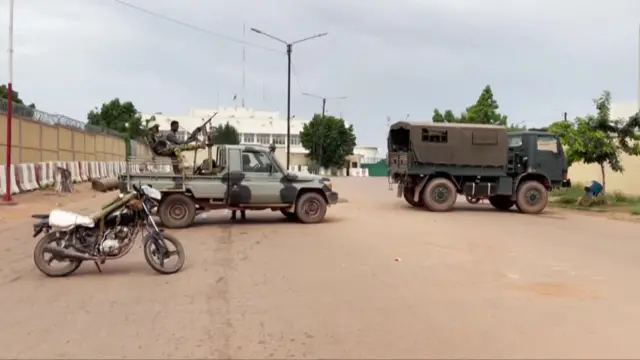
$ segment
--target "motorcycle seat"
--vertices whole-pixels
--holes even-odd
[[[56,228],[66,229],[71,228],[75,226],[81,226],[90,228],[95,226],[95,222],[92,218],[67,211],[58,209],[54,209],[49,215],[49,225]]]

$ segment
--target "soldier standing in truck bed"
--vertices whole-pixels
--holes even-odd
[[[171,131],[164,137],[160,136],[158,124],[153,125],[149,130],[149,134],[148,139],[150,147],[155,155],[170,157],[172,160],[172,166],[175,174],[181,174],[183,166],[182,159],[182,151],[192,151],[200,148],[204,148],[204,144],[190,144],[197,140],[197,136],[201,130],[198,126],[186,140],[181,140],[177,133],[179,130],[179,123],[175,120],[171,122]]]

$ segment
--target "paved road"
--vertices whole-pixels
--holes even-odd
[[[566,213],[548,213],[539,217],[495,212],[484,206],[460,205],[454,213],[435,214],[409,208],[387,188],[383,179],[336,179],[336,187],[350,202],[331,208],[326,223],[312,226],[283,222],[280,213],[250,213],[247,223],[234,225],[219,215],[201,222],[217,224],[176,232],[185,244],[189,261],[181,273],[171,276],[158,276],[146,265],[138,248],[122,261],[106,264],[104,274],[98,274],[91,264],[83,266],[77,275],[62,279],[47,279],[32,266],[31,253],[34,243],[24,222],[0,231],[0,356],[7,358],[456,358],[640,358],[640,292],[637,285],[640,274],[640,242],[637,224]]]

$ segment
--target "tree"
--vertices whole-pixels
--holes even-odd
[[[462,123],[485,124],[507,126],[507,116],[503,115],[498,112],[499,106],[494,97],[491,87],[488,84],[481,93],[475,104],[468,107],[466,109],[459,117],[456,117],[451,110],[446,110],[443,115],[438,109],[435,109],[431,120],[435,123]],[[523,128],[511,126],[509,131],[516,129],[521,129]]]
[[[16,90],[12,89],[12,102],[16,104],[23,105],[28,107],[34,109],[36,108],[35,104],[32,103],[27,106],[24,102],[19,96],[19,94]],[[8,99],[8,86],[3,84],[4,85],[0,85],[0,98],[3,99]]]
[[[301,143],[304,148],[309,151],[308,157],[315,163],[325,168],[339,168],[344,167],[345,157],[353,154],[353,150],[356,145],[356,138],[352,124],[347,126],[342,118],[338,118],[333,116],[322,116],[316,113],[310,122],[304,125],[300,137]]]
[[[507,131],[510,132],[514,132],[525,131],[527,130],[526,126],[519,124],[509,124],[507,127]]]
[[[226,124],[220,124],[214,127],[211,137],[211,142],[216,145],[231,145],[240,144],[240,135],[235,127],[226,122]]]
[[[586,164],[596,164],[600,166],[603,188],[606,188],[606,166],[610,167],[613,172],[625,172],[620,158],[623,153],[634,156],[640,155],[640,136],[636,133],[640,126],[640,113],[636,114],[628,119],[611,120],[611,93],[605,90],[598,98],[593,100],[597,111],[596,115],[588,115],[582,118],[577,118],[573,121],[561,121],[553,123],[548,127],[549,131],[558,135],[563,143],[569,164],[576,162],[582,162]]]
[[[498,112],[499,106],[494,97],[491,87],[488,84],[483,90],[475,104],[467,108],[463,116],[465,123],[484,124],[500,125],[505,126],[507,125],[507,116],[503,115]]]
[[[96,107],[88,113],[87,117],[89,125],[110,129],[126,135],[131,139],[137,139],[146,135],[146,128],[151,119],[143,120],[133,103],[129,101],[125,102],[121,102],[118,97],[106,103],[103,103],[100,109]]]

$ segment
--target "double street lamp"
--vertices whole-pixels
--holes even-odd
[[[252,31],[258,34],[263,35],[276,41],[280,42],[286,46],[286,50],[288,62],[287,85],[287,155],[286,167],[289,169],[290,159],[290,136],[291,104],[291,58],[293,45],[299,43],[321,37],[325,36],[329,33],[322,33],[311,36],[292,42],[288,42],[264,32],[255,28],[251,28],[251,32]]]

